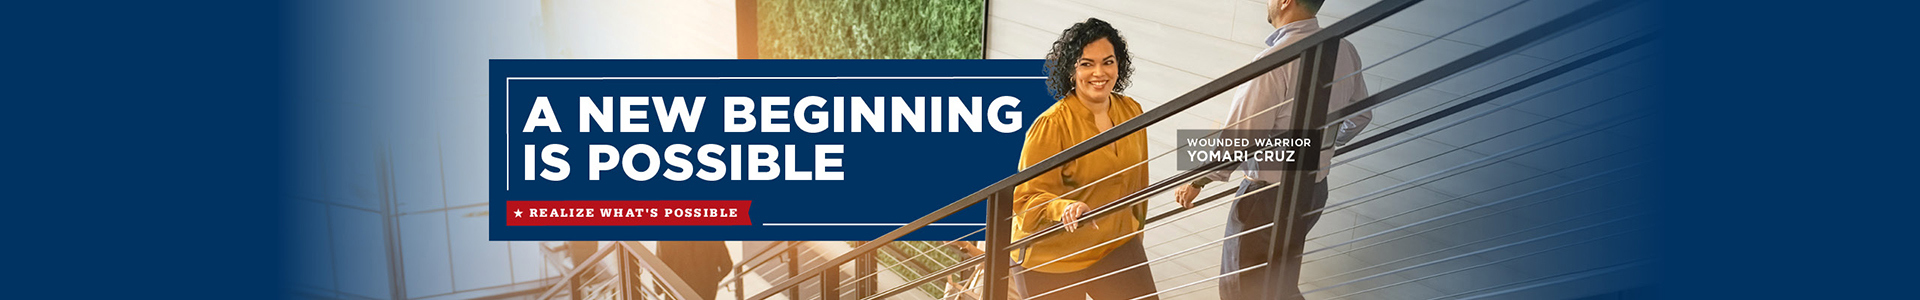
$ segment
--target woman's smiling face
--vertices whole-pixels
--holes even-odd
[[[1119,63],[1114,52],[1113,46],[1105,37],[1091,42],[1086,45],[1081,56],[1075,64],[1075,74],[1074,79],[1075,93],[1084,100],[1096,102],[1104,102],[1111,94],[1117,79]]]

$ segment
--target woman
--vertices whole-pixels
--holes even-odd
[[[1067,230],[1041,239],[1026,249],[1014,252],[1014,258],[1023,262],[1015,271],[1015,286],[1030,299],[1131,299],[1156,292],[1152,274],[1146,266],[1137,266],[1147,261],[1139,233],[1147,211],[1144,203],[1123,211],[1088,220],[1081,218],[1096,207],[1111,203],[1148,185],[1146,165],[1134,166],[1146,160],[1146,134],[1136,132],[1016,187],[1013,238],[1019,239],[1058,223]],[[1090,19],[1066,29],[1047,56],[1048,86],[1058,102],[1034,119],[1024,143],[1020,165],[1022,170],[1143,113],[1140,105],[1131,98],[1117,93],[1127,87],[1132,70],[1126,43],[1114,28],[1102,20]],[[1085,284],[1072,285],[1114,272],[1118,273]]]

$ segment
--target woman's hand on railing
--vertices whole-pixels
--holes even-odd
[[[1093,209],[1083,202],[1074,202],[1062,210],[1061,219],[1060,221],[1066,231],[1071,232],[1075,231],[1078,227],[1079,218]],[[1091,223],[1095,229],[1099,229],[1098,223]]]
[[[1180,185],[1175,191],[1176,202],[1183,208],[1193,208],[1193,201],[1197,196],[1201,189],[1192,185]]]
[[[968,256],[977,256],[985,253],[985,250],[975,245],[975,242],[969,241],[960,241],[956,240],[945,243],[946,245],[954,247],[963,251]]]

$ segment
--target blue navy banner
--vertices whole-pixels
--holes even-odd
[[[490,239],[494,240],[872,240],[1015,172],[1027,125],[1055,101],[1047,94],[1041,60],[491,60]],[[983,239],[984,206],[973,207],[908,235],[904,240]]]

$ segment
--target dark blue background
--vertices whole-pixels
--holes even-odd
[[[491,238],[495,240],[873,240],[899,226],[758,226],[764,223],[909,223],[1016,172],[1026,125],[1055,102],[1046,93],[1041,60],[494,60],[490,68],[493,90],[490,150],[495,164],[490,171],[493,205]],[[794,145],[800,160],[781,159],[782,164],[793,163],[795,170],[813,170],[814,144],[844,144],[844,153],[830,156],[841,159],[844,181],[748,180],[667,180],[659,174],[647,181],[631,181],[619,168],[602,172],[600,180],[588,180],[591,144],[607,144],[624,151],[633,144],[647,144],[662,152],[672,143],[697,148],[706,145]],[[751,200],[753,226],[505,226],[507,200]],[[791,132],[724,132],[726,96],[753,97],[755,118],[766,117],[757,101],[763,96],[788,96],[792,104],[807,96],[822,96],[831,111],[835,95],[846,97],[847,132],[802,133],[792,118],[776,122],[789,125]],[[912,105],[914,96],[980,98],[981,132],[951,130],[916,132],[903,123],[900,132],[874,132],[861,123],[864,132],[851,132],[856,117],[851,103],[857,96],[871,105],[884,95],[886,127],[893,128],[894,95]],[[697,95],[707,97],[695,132],[686,132],[678,125],[665,133],[663,116],[651,110],[662,103],[634,107],[648,112],[649,133],[579,132],[579,98],[583,95],[597,102],[610,95],[617,114],[619,96],[660,96],[667,102],[680,95],[690,107]],[[563,181],[525,180],[524,144],[566,146],[571,175]],[[505,85],[509,77],[940,77],[951,76],[1036,77],[1029,79],[725,79],[514,80]],[[984,239],[979,226],[934,226],[912,232],[904,240]],[[562,130],[556,134],[544,128],[522,133],[536,97],[547,96]],[[941,223],[985,223],[983,203],[945,218]],[[992,119],[1007,117],[1010,111],[1019,111],[1021,130],[1005,134],[992,129]],[[1015,96],[1021,103],[996,115],[987,115],[992,100],[1001,96]],[[940,104],[941,124],[949,124],[949,103],[928,98],[919,108],[928,115]],[[803,113],[789,105],[774,107],[794,115]],[[741,171],[746,172],[746,154],[741,154]],[[704,166],[693,160],[694,169],[729,166]],[[645,170],[645,161],[634,166]],[[542,161],[536,168],[549,169]]]
[[[4,225],[4,268],[11,279],[0,299],[263,299],[281,296],[279,206],[283,61],[281,4],[270,1],[108,2],[35,1],[9,3],[0,24],[5,31],[5,112],[0,120],[7,133],[4,194],[0,194],[0,223]]]
[[[1899,1],[1659,1],[1666,6],[1664,49],[1665,85],[1663,140],[1662,205],[1665,222],[1661,228],[1663,284],[1657,291],[1671,299],[1916,299],[1916,240],[1920,198],[1913,189],[1915,165],[1909,139],[1915,135],[1915,60],[1914,34],[1915,4]]]
[[[0,19],[8,31],[8,115],[0,120],[12,132],[6,214],[8,270],[20,278],[1,298],[138,298],[261,299],[282,296],[277,203],[281,130],[283,40],[282,5],[268,1],[114,2],[10,2],[9,17]],[[1906,139],[1912,135],[1914,49],[1911,35],[1914,4],[1882,1],[1660,1],[1665,6],[1666,100],[1663,106],[1663,215],[1664,279],[1657,292],[1666,299],[1911,299],[1916,261],[1912,160]],[[1802,148],[1748,146],[1777,137],[1811,143]]]

